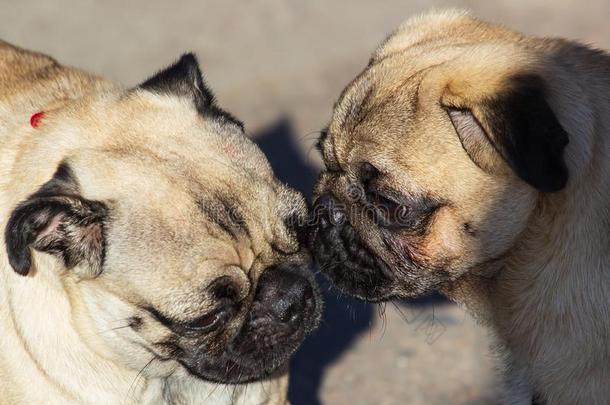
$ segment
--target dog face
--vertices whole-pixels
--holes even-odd
[[[326,167],[315,187],[317,201],[313,212],[316,225],[311,232],[310,242],[322,269],[340,289],[362,298],[375,301],[397,297],[411,297],[444,288],[502,258],[524,230],[542,194],[562,190],[569,176],[562,155],[569,138],[549,104],[555,90],[547,78],[550,74],[534,45],[517,34],[485,24],[466,15],[448,14],[410,20],[389,38],[373,56],[368,66],[344,91],[335,107],[330,125],[319,141]]]
[[[17,160],[11,183],[18,197],[4,231],[9,261],[14,270],[23,276],[56,279],[70,297],[74,327],[92,348],[118,363],[142,371],[143,376],[166,376],[182,367],[199,378],[222,383],[239,383],[267,377],[283,366],[308,332],[316,327],[320,312],[320,299],[312,277],[306,269],[310,257],[300,242],[301,230],[294,225],[307,213],[303,196],[278,182],[260,150],[245,137],[242,124],[217,106],[202,79],[195,57],[186,54],[180,61],[132,90],[95,95],[65,111],[47,111],[27,150]]]

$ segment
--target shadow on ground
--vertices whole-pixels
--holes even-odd
[[[321,405],[319,394],[323,380],[325,369],[349,349],[358,335],[368,329],[373,318],[373,306],[347,297],[336,295],[322,276],[318,274],[317,278],[323,292],[325,305],[322,324],[319,329],[306,340],[291,362],[290,387],[289,397],[292,405]],[[297,137],[288,119],[281,119],[272,125],[256,133],[254,139],[267,156],[278,178],[303,193],[311,201],[311,193],[316,175],[315,170],[309,166],[295,143]]]

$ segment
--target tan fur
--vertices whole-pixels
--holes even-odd
[[[323,173],[316,187],[317,195],[329,192],[344,200],[349,186],[358,182],[358,165],[368,161],[381,171],[381,183],[406,195],[431,194],[449,203],[437,212],[425,236],[397,236],[399,246],[409,246],[414,260],[428,268],[446,268],[452,281],[437,287],[454,300],[465,304],[496,332],[505,357],[508,390],[506,403],[531,404],[533,390],[550,404],[606,404],[610,397],[610,232],[610,96],[610,56],[562,39],[532,38],[479,20],[464,12],[449,11],[428,14],[408,20],[375,51],[367,68],[345,89],[336,106],[323,147],[325,160],[331,171]],[[517,177],[497,153],[483,156],[483,164],[494,169],[492,174],[474,165],[466,154],[442,105],[471,108],[477,116],[480,101],[503,92],[514,74],[538,74],[546,81],[548,103],[570,138],[564,154],[569,173],[568,186],[555,193],[541,193]],[[353,225],[372,249],[390,264],[394,256],[378,243],[377,227],[359,218]],[[477,230],[474,237],[461,230],[463,223]],[[409,295],[399,288],[395,293]]]
[[[66,271],[56,257],[34,251],[34,270],[27,278],[14,273],[8,263],[3,243],[0,267],[0,404],[117,404],[121,403],[224,404],[285,404],[287,376],[240,386],[222,386],[194,378],[174,361],[154,361],[142,346],[161,339],[168,332],[140,311],[139,305],[151,304],[180,319],[203,312],[213,303],[199,297],[201,287],[223,274],[239,282],[241,293],[250,301],[260,271],[299,250],[299,246],[282,221],[288,213],[305,211],[304,198],[277,182],[262,152],[238,131],[201,117],[186,100],[137,90],[128,92],[113,83],[78,70],[64,67],[48,57],[0,43],[0,202],[1,230],[15,206],[52,177],[59,163],[67,160],[78,177],[83,197],[113,204],[113,224],[107,236],[112,246],[105,259],[112,272],[95,278],[86,277],[80,267]],[[237,205],[251,233],[235,240],[209,223],[195,204],[196,198],[219,193]],[[144,318],[141,334],[125,327],[127,319],[137,313]],[[38,128],[30,127],[29,117],[40,110],[46,113]],[[245,311],[234,320],[233,332],[246,315]],[[126,262],[123,253],[130,253]]]

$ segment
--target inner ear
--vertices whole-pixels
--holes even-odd
[[[520,178],[540,191],[549,192],[557,191],[566,186],[568,174],[563,155],[565,147],[568,143],[568,134],[562,127],[546,99],[546,90],[543,79],[539,75],[528,74],[514,76],[507,80],[503,90],[480,101],[463,106],[445,106],[464,148],[474,162],[484,169],[493,172],[493,168],[497,166],[494,154],[502,158]]]
[[[43,185],[39,190],[17,206],[11,215],[5,229],[5,240],[10,265],[19,274],[26,275],[32,270],[32,249],[51,254],[61,259],[65,267],[69,269],[79,265],[83,268],[86,276],[95,276],[100,274],[103,266],[105,244],[104,231],[104,223],[107,213],[107,208],[103,203],[86,199],[78,194],[78,185],[68,165],[61,164],[52,179]]]
[[[503,164],[501,155],[479,122],[469,109],[446,108],[448,114],[457,134],[463,148],[474,163],[483,170],[489,173],[499,173]]]

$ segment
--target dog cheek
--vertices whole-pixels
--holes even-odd
[[[426,239],[425,251],[429,252],[429,256],[433,258],[443,257],[444,260],[458,258],[463,254],[464,248],[464,228],[468,229],[469,236],[474,236],[470,231],[475,232],[471,225],[465,225],[455,219],[450,215],[441,213],[432,225]]]
[[[431,256],[430,252],[427,248],[427,242],[426,237],[409,235],[403,235],[396,238],[396,244],[403,258],[407,260],[418,268],[428,268],[430,263],[433,261],[433,256]]]
[[[429,226],[427,231],[424,235],[418,236],[406,235],[398,238],[398,244],[402,254],[421,269],[443,269],[448,270],[461,267],[458,264],[464,260],[465,252],[467,251],[465,238],[460,228],[459,222],[448,216],[443,217],[437,217],[433,223]]]

